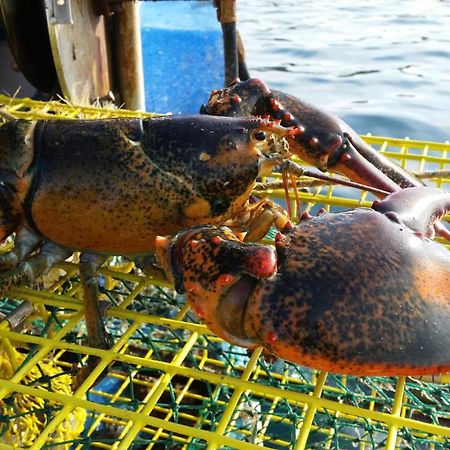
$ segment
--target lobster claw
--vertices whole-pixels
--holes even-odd
[[[391,189],[384,189],[393,192],[401,188],[423,185],[421,182],[407,171],[378,152],[361,138],[356,131],[351,128],[348,124],[338,117],[334,117],[335,122],[341,131],[344,141],[344,147],[349,147],[341,150],[340,158],[333,158],[337,162],[334,166],[329,163],[328,167],[332,170],[338,171],[352,179],[352,177],[361,177],[360,182],[365,181],[373,187],[377,187],[382,190],[381,185],[372,185],[371,182],[377,183],[379,182],[383,183],[387,180],[390,180]]]
[[[170,238],[158,237],[156,244],[156,254],[161,265],[179,293],[186,293],[189,304],[195,312],[212,331],[229,342],[249,348],[259,346],[249,338],[244,329],[244,314],[250,293],[259,280],[269,278],[275,275],[277,270],[277,262],[276,253],[273,247],[241,242],[228,228],[203,225],[184,230]]]
[[[450,276],[450,254],[445,247],[429,239],[433,234],[433,222],[450,209],[450,193],[435,188],[417,187],[403,189],[375,202],[372,208],[358,208],[347,212],[325,214],[305,220],[275,239],[276,253],[272,247],[241,242],[226,228],[204,226],[186,230],[174,237],[169,247],[164,241],[158,256],[165,269],[175,271],[184,285],[189,304],[211,331],[231,343],[251,348],[261,345],[273,354],[286,360],[326,371],[358,375],[417,375],[450,372],[450,299],[448,291]]]
[[[316,164],[323,171],[331,171],[340,173],[353,181],[367,185],[371,187],[389,192],[393,192],[401,188],[379,168],[372,164],[360,150],[362,140],[357,140],[345,131],[342,135],[338,134],[331,148],[326,149],[320,157]]]
[[[436,205],[436,192],[432,189],[423,189],[425,186],[411,174],[376,151],[362,139],[359,135],[340,119],[336,119],[343,131],[342,145],[338,146],[329,155],[327,168],[333,171],[341,173],[352,180],[393,193],[406,188],[418,187],[413,194],[393,196],[389,196],[390,200],[387,204],[392,208],[391,214],[405,202],[398,199],[408,199],[407,203],[416,211],[419,205],[423,205],[425,197],[433,201],[429,204],[430,209]],[[450,231],[440,222],[433,220],[434,227],[430,227],[426,235],[433,238],[435,233],[450,241]],[[414,230],[416,225],[411,222],[408,226]],[[440,218],[445,214],[441,213]]]
[[[372,208],[377,211],[383,214],[394,222],[404,224],[418,235],[433,239],[435,234],[434,224],[437,220],[441,219],[450,208],[450,194],[444,190],[422,186],[424,187],[407,188],[394,192],[381,201],[377,200],[373,202]]]
[[[433,222],[450,209],[450,193],[435,188],[415,187],[397,191],[380,201],[375,201],[372,209],[360,208],[342,213],[328,214],[300,222],[277,246],[278,258],[283,257],[276,280],[259,284],[253,291],[246,309],[246,329],[253,340],[259,341],[273,353],[291,361],[334,372],[362,375],[406,375],[440,373],[450,371],[450,299],[448,291],[450,276],[450,254],[445,247],[426,238],[433,235]],[[264,327],[258,323],[264,317]]]
[[[201,114],[220,115],[236,117],[261,116],[279,122],[285,127],[292,127],[291,134],[288,140],[291,153],[323,171],[331,171],[341,173],[353,181],[387,192],[394,192],[402,188],[424,185],[419,180],[370,146],[347,124],[339,118],[296,97],[277,90],[270,90],[264,82],[258,79],[251,79],[241,82],[235,82],[220,90],[213,91],[207,105],[202,105]],[[440,236],[450,240],[450,231],[440,223],[435,223],[435,229]]]

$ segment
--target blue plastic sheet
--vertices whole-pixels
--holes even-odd
[[[179,113],[198,113],[201,104],[207,101],[211,90],[223,87],[224,81],[223,45],[220,23],[217,21],[215,9],[209,1],[159,1],[157,2],[141,2],[141,27],[146,107],[148,111]]]

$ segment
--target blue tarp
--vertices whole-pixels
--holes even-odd
[[[222,87],[224,82],[223,44],[220,24],[217,20],[215,10],[210,1],[159,1],[157,2],[141,2],[141,26],[146,106],[147,111],[181,113],[197,113],[201,104],[207,101],[211,90]]]

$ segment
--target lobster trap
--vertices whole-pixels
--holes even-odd
[[[255,449],[260,448],[291,449],[443,449],[450,448],[450,386],[446,374],[436,383],[402,377],[397,378],[340,376],[316,371],[265,356],[260,348],[251,352],[224,342],[199,323],[182,296],[177,295],[169,286],[145,276],[130,263],[113,257],[100,271],[98,278],[102,297],[114,305],[107,309],[105,323],[113,342],[111,350],[94,349],[86,345],[81,284],[76,260],[62,263],[36,286],[15,288],[9,297],[0,301],[0,311],[3,316],[0,327],[0,449],[28,448],[87,449]],[[450,190],[450,144],[364,136],[367,141],[408,170],[425,174],[427,184]],[[84,118],[146,116],[150,114],[33,101],[0,97],[0,108],[10,116],[26,118]],[[371,205],[371,194],[333,185],[319,185],[307,182],[299,191],[302,210],[336,210]],[[80,386],[73,387],[78,365],[95,355],[99,364]],[[278,201],[284,198],[284,190],[272,182],[263,194]],[[25,310],[30,313],[24,321],[15,319]],[[291,212],[297,214],[292,198]]]

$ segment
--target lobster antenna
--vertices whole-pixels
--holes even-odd
[[[291,202],[290,203],[289,193],[288,178],[288,174],[283,172],[282,177],[283,187],[285,195],[286,206],[288,215],[290,217],[292,217]],[[292,186],[295,188],[296,190],[296,186]]]
[[[390,192],[352,181],[339,178],[332,177],[312,170],[306,169],[300,166],[294,162],[290,160],[285,160],[278,166],[274,170],[283,174],[286,173],[297,176],[306,176],[341,185],[359,189],[367,191],[376,195],[388,196]]]

